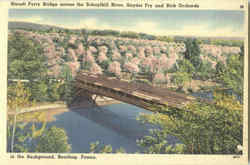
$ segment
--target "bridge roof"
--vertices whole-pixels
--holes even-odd
[[[97,86],[101,86],[107,88],[113,89],[120,92],[136,96],[141,98],[148,99],[159,102],[159,103],[164,104],[175,107],[179,107],[195,99],[193,96],[189,96],[184,94],[175,92],[165,88],[156,87],[141,83],[131,83],[123,80],[119,80],[115,78],[103,76],[104,75],[97,75],[86,72],[81,72],[77,75],[76,80],[79,81],[86,82]]]

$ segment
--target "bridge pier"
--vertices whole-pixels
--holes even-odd
[[[76,94],[71,104],[71,106],[73,105],[77,105],[81,104],[82,101],[86,101],[90,104],[92,105],[96,105],[95,99],[92,98],[92,94],[93,96],[94,94],[90,92],[89,91],[84,89],[80,89]]]

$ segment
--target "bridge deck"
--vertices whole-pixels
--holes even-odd
[[[131,83],[113,78],[109,78],[105,76],[100,75],[96,75],[89,73],[84,72],[80,72],[77,76],[76,79],[79,86],[82,82],[86,83],[91,84],[113,90],[118,91],[125,94],[136,96],[140,98],[151,100],[158,103],[175,107],[179,107],[195,99],[194,97],[179,93],[177,93],[165,88],[154,87],[146,84],[138,83]]]

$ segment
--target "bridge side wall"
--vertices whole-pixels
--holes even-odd
[[[77,83],[77,87],[88,91],[91,93],[103,96],[108,97],[124,102],[135,105],[142,108],[152,111],[156,111],[155,110],[152,106],[152,105],[167,106],[162,104],[151,101],[153,100],[148,100],[144,98],[138,97],[131,94],[121,92],[121,91],[110,88],[107,88],[102,86],[98,86],[94,84],[82,81]]]

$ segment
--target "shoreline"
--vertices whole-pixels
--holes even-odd
[[[102,98],[97,98],[96,101],[97,106],[105,106],[114,104],[118,104],[122,102],[114,99],[104,97]],[[72,105],[66,108],[70,109],[83,108],[89,108],[95,106],[86,100],[85,100],[83,101],[82,102],[82,103],[74,105]]]
[[[84,108],[90,108],[94,106],[87,101],[85,99],[81,104],[71,105],[73,106],[68,106],[64,103],[50,103],[48,104],[31,107],[22,108],[21,111],[23,110],[23,112],[21,112],[21,114],[26,113],[39,112],[46,111],[57,110],[70,111],[71,109]],[[112,99],[109,98],[105,100],[103,99],[98,99],[96,100],[97,106],[105,106],[114,104],[118,104],[122,102]],[[14,112],[7,109],[7,115],[14,115]]]

